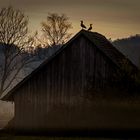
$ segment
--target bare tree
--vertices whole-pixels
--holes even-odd
[[[9,8],[2,8],[0,11],[0,53],[1,51],[0,60],[0,96],[7,90],[10,88],[13,83],[17,78],[23,67],[33,61],[33,54],[34,56],[32,49],[33,41],[33,37],[29,36],[28,33],[28,17],[26,17],[22,11],[15,9],[11,7],[7,7]]]
[[[65,43],[70,37],[71,35],[69,32],[69,31],[72,27],[72,25],[69,21],[69,18],[65,15],[64,14],[60,15],[56,13],[49,13],[47,17],[47,21],[41,23],[42,27],[43,34],[45,38],[48,45],[57,45]]]

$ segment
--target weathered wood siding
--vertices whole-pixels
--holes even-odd
[[[41,69],[32,77],[20,87],[14,97],[15,105],[15,118],[14,124],[15,128],[28,129],[36,129],[59,128],[81,128],[85,127],[89,128],[93,126],[92,119],[89,115],[88,122],[82,116],[86,115],[91,112],[84,113],[83,110],[86,103],[84,97],[89,86],[89,82],[93,81],[92,82],[93,87],[98,88],[102,88],[110,81],[112,76],[114,72],[114,67],[110,60],[101,52],[89,41],[81,36],[71,43],[58,55],[53,59],[45,66]],[[86,111],[93,111],[87,108]]]

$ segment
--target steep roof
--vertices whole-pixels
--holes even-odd
[[[91,32],[84,30],[82,30],[79,32],[71,39],[64,45],[54,54],[46,60],[36,69],[30,74],[26,77],[19,83],[10,91],[5,95],[1,97],[1,100],[13,100],[9,98],[11,97],[11,96],[14,92],[17,89],[24,83],[34,75],[38,71],[45,65],[55,58],[57,55],[61,54],[62,51],[71,43],[77,39],[77,37],[81,36],[81,35],[83,36],[96,46],[99,50],[111,60],[117,67],[121,67],[121,62],[124,58],[125,60],[125,56],[114,47],[105,37],[105,36],[102,35],[96,32]],[[130,65],[135,69],[137,69],[138,68],[129,61]]]
[[[108,57],[118,66],[122,65],[121,64],[120,61],[126,57],[114,47],[106,38],[106,37],[96,32],[92,32],[84,31],[83,34],[94,44],[95,44],[96,47],[101,51]]]

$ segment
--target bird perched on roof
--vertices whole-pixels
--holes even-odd
[[[92,29],[92,24],[90,24],[90,28],[89,26],[88,31],[91,31]]]
[[[81,19],[81,26],[83,30],[85,28],[86,30],[86,27],[83,22]]]

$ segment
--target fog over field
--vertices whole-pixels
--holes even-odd
[[[14,113],[14,104],[10,102],[8,102],[0,101],[0,128],[1,128],[6,125],[9,120],[13,117]]]

